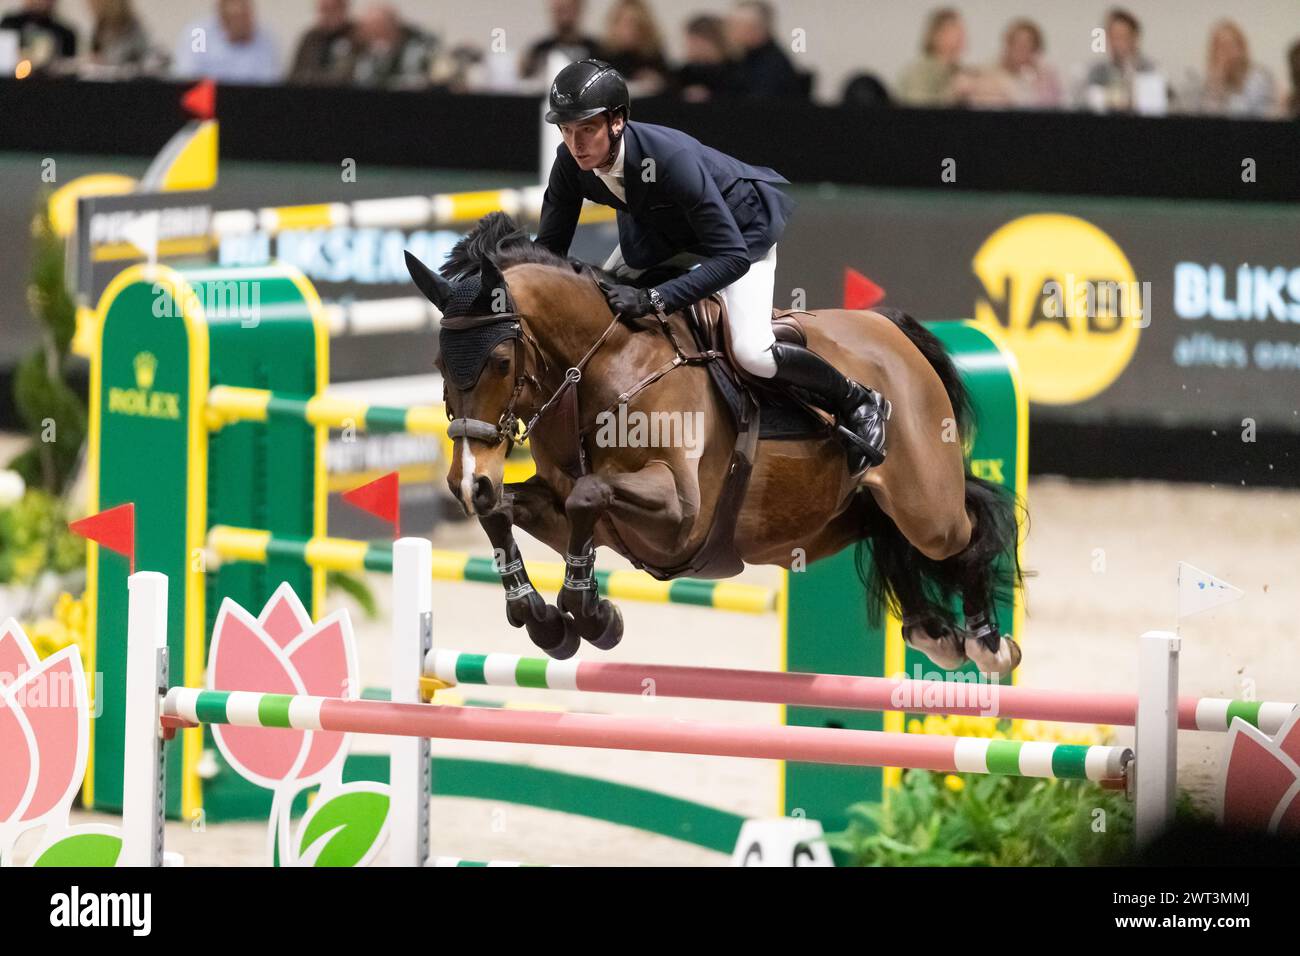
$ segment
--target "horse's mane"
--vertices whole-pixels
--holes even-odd
[[[588,270],[600,277],[611,278],[605,271],[572,258],[561,256],[530,239],[528,232],[517,224],[507,213],[497,211],[485,215],[473,229],[455,244],[445,263],[438,269],[444,278],[455,281],[480,271],[482,265],[489,260],[501,271],[515,265],[530,263],[549,265],[577,272]]]

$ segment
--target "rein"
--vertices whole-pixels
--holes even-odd
[[[520,334],[516,339],[515,365],[519,370],[509,402],[496,424],[477,419],[455,418],[450,422],[447,433],[451,439],[465,437],[496,445],[507,439],[521,443],[526,442],[551,408],[580,383],[587,365],[606,343],[621,321],[621,315],[616,315],[577,363],[566,371],[563,379],[526,423],[521,432],[517,432],[520,420],[515,408],[525,388],[530,384],[540,393],[543,387],[538,377],[527,372],[525,341],[544,366],[549,369],[545,354],[537,340],[528,331],[518,315]],[[638,381],[595,416],[592,424],[578,429],[575,438],[578,443],[595,428],[601,414],[622,405],[678,367],[705,364],[721,357],[721,353],[715,350],[688,353],[683,350],[666,316],[659,311],[654,314],[660,330],[673,347],[674,357]]]

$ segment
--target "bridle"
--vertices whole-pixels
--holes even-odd
[[[508,334],[514,341],[514,364],[516,375],[511,394],[506,406],[496,423],[461,416],[450,419],[447,436],[453,439],[462,437],[480,441],[494,447],[504,441],[525,442],[549,409],[581,381],[584,369],[607,340],[620,321],[615,315],[601,335],[577,363],[566,371],[563,379],[529,419],[522,432],[517,431],[521,419],[517,411],[517,405],[526,388],[530,386],[540,395],[544,389],[541,379],[549,377],[550,366],[540,345],[525,327],[522,314],[511,313],[493,317],[494,321],[510,322],[512,326]],[[528,371],[527,359],[530,351],[544,367],[540,378]],[[481,366],[475,379],[466,386],[471,389],[483,372]],[[460,331],[450,326],[449,331]]]
[[[528,420],[521,431],[517,406],[526,389],[531,387],[538,396],[544,392],[543,380],[550,379],[551,366],[541,345],[526,328],[526,317],[514,309],[511,301],[512,311],[474,317],[462,316],[443,319],[442,330],[453,334],[472,329],[486,329],[504,322],[511,324],[485,347],[483,357],[472,363],[472,375],[468,366],[460,368],[461,378],[453,383],[463,392],[473,388],[481,376],[493,348],[506,338],[514,338],[515,379],[509,400],[496,423],[462,416],[451,418],[447,432],[448,438],[471,438],[494,447],[504,442],[519,443],[526,442],[550,410],[581,382],[587,366],[621,322],[621,315],[616,313],[600,335],[577,362],[566,370],[563,378]],[[686,365],[701,365],[720,359],[723,354],[711,349],[688,353],[683,350],[665,314],[656,311],[654,315],[664,336],[673,348],[675,356],[644,376],[631,388],[621,392],[604,411],[617,408],[676,368]],[[598,413],[590,425],[584,427],[575,419],[572,423],[572,438],[578,445],[578,458],[583,458],[581,446],[584,436],[601,420]],[[531,352],[543,368],[539,377],[528,370],[528,357]],[[444,342],[443,353],[447,355],[449,343]],[[600,279],[591,276],[600,285]]]

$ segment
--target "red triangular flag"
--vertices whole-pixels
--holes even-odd
[[[203,120],[212,119],[215,114],[215,96],[216,88],[214,82],[210,79],[206,79],[187,90],[182,96],[181,104],[191,115]]]
[[[131,574],[135,574],[134,529],[134,503],[127,503],[70,523],[69,528],[73,532],[115,552],[128,556]]]
[[[863,274],[850,267],[845,267],[843,290],[843,307],[847,309],[870,309],[885,298],[885,290]]]
[[[398,473],[394,471],[364,485],[346,492],[342,496],[344,501],[394,524],[394,538],[400,537],[400,495]]]

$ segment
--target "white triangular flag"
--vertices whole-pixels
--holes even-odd
[[[132,218],[121,230],[122,236],[142,252],[150,264],[157,263],[160,225],[160,216],[158,211],[154,210]]]
[[[1180,561],[1178,565],[1178,618],[1181,619],[1239,599],[1245,594],[1242,590],[1188,564]]]

